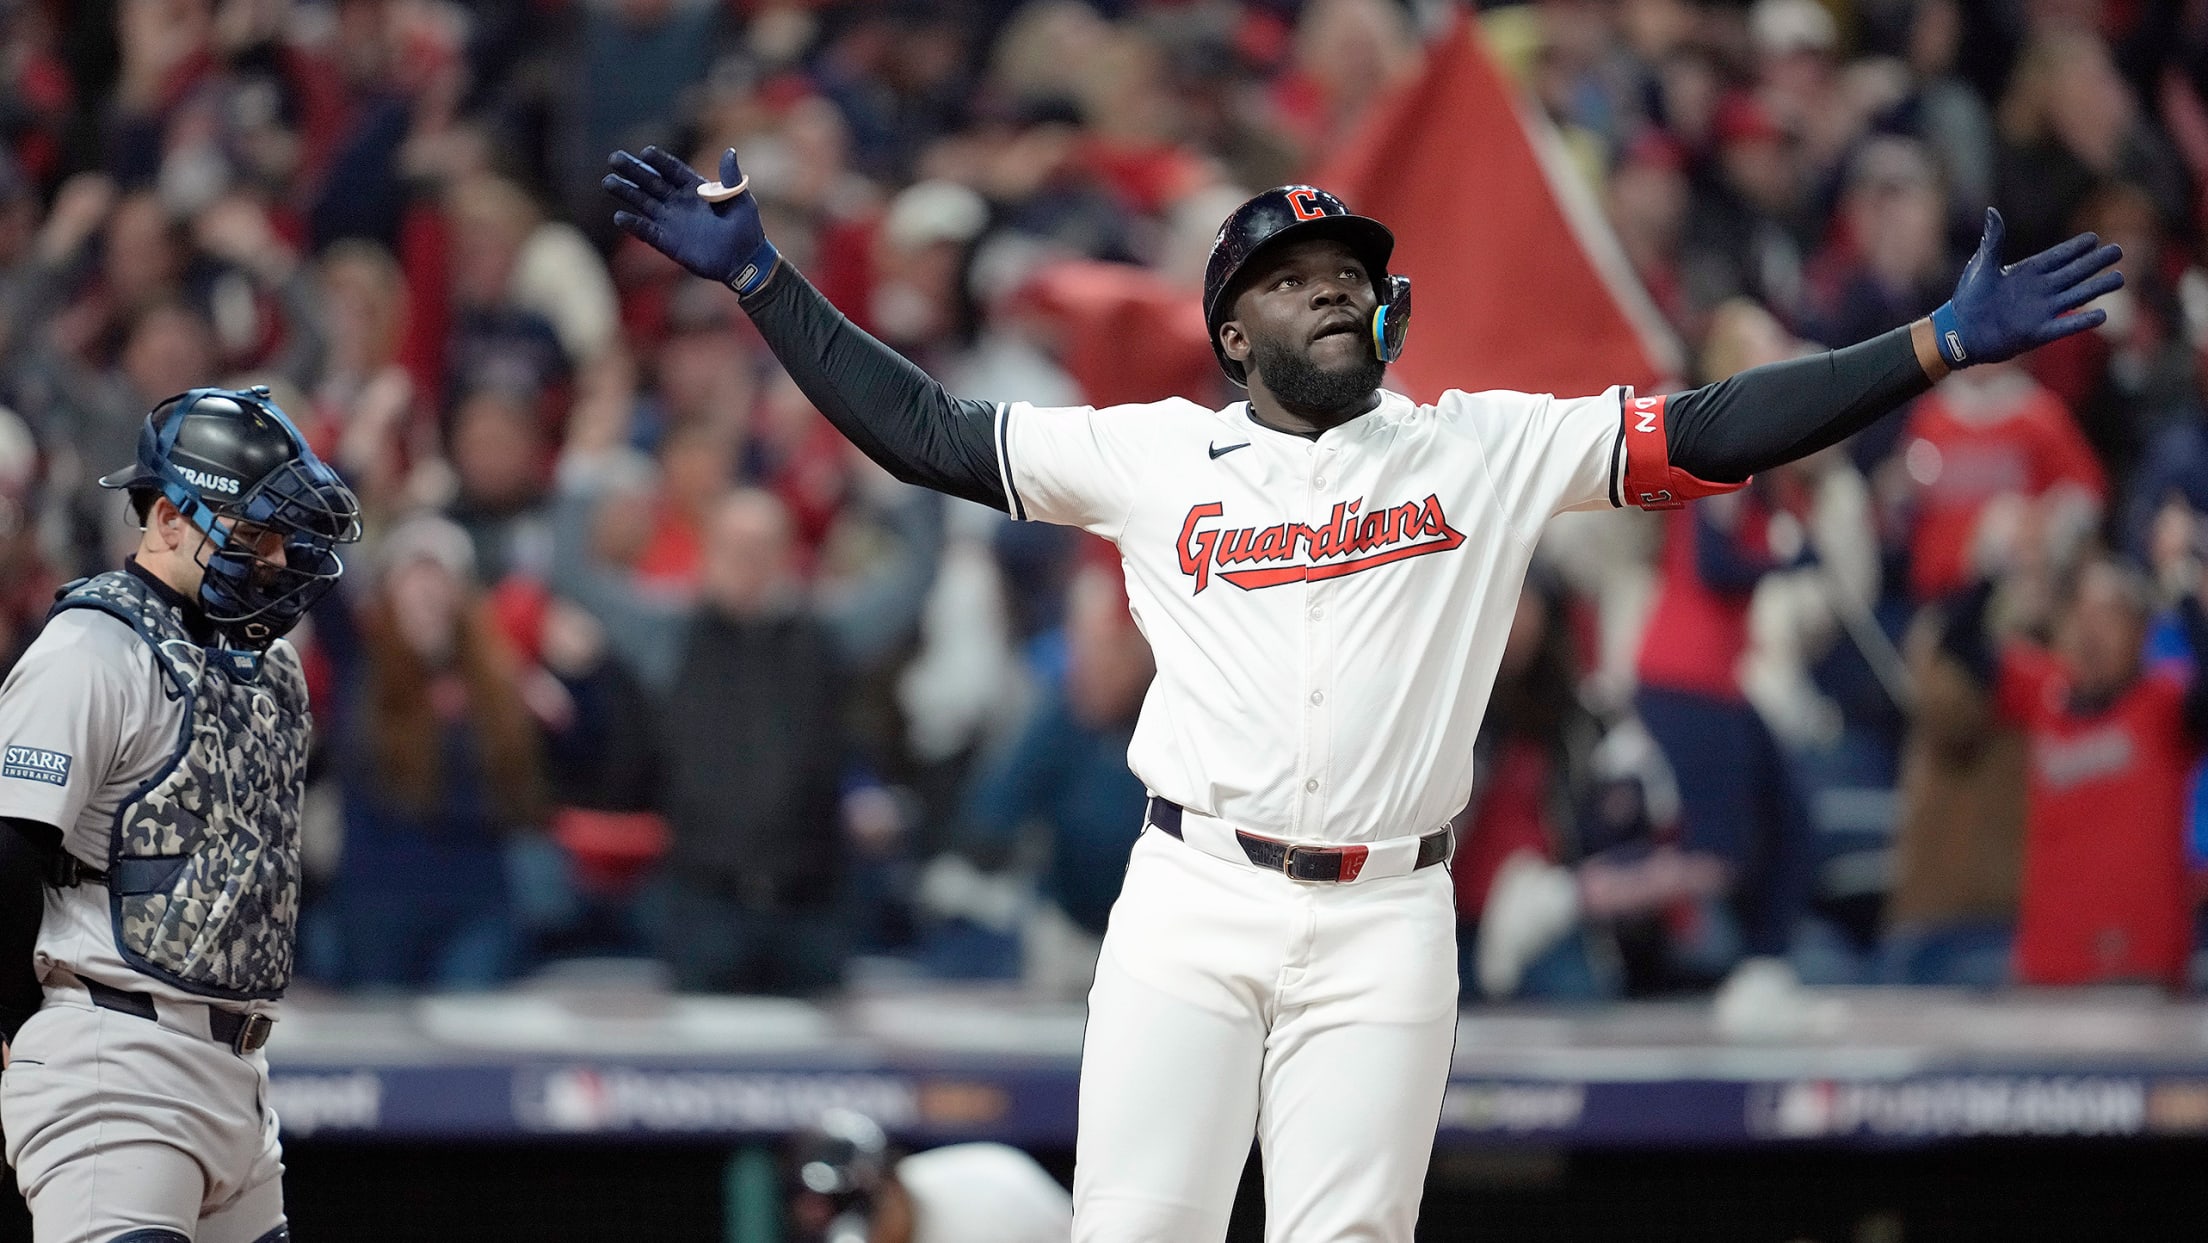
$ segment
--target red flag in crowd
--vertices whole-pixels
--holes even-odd
[[[1155,401],[1173,395],[1201,396],[1217,388],[1219,374],[1197,298],[1148,269],[1126,264],[1067,260],[1050,265],[1035,276],[1027,292],[1035,308],[1059,326],[1062,360],[1089,403],[1096,406]]]
[[[1619,251],[1592,193],[1577,179],[1545,119],[1520,116],[1514,87],[1502,75],[1471,24],[1462,19],[1429,48],[1427,65],[1413,81],[1375,106],[1336,155],[1309,179],[1392,228],[1398,241],[1391,267],[1414,281],[1414,319],[1403,358],[1391,369],[1390,385],[1428,402],[1446,388],[1516,390],[1581,396],[1621,382],[1654,392],[1679,374],[1678,346]]]

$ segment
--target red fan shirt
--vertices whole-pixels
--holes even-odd
[[[1716,537],[1726,541],[1744,579],[1756,569],[1777,568],[1768,537],[1773,511],[1761,492],[1749,491],[1725,501],[1735,508],[1728,520],[1711,518],[1692,505],[1667,513],[1658,593],[1643,633],[1636,674],[1642,686],[1692,692],[1733,701],[1742,700],[1737,667],[1749,643],[1748,616],[1754,593],[1754,582],[1712,584],[1703,574],[1700,521],[1728,521],[1731,529]]]
[[[2193,943],[2183,833],[2188,777],[2196,752],[2183,720],[2184,680],[2165,669],[2145,673],[2105,709],[2087,714],[2073,709],[2069,678],[2049,652],[2028,645],[2014,645],[2003,653],[1996,691],[2002,712],[2024,725],[2030,741],[2027,828],[2016,960],[2021,983],[2066,984],[2121,980],[2151,980],[2175,987],[2182,983]]]
[[[1911,580],[1918,600],[1934,600],[1967,585],[1970,575],[1969,557],[1981,513],[1996,496],[2013,493],[2036,498],[2062,483],[2079,487],[2098,499],[2107,491],[2103,470],[2066,407],[2054,394],[2015,371],[1968,383],[1943,385],[1915,403],[1903,439],[1903,465],[1918,488],[1918,516],[1911,542]]]

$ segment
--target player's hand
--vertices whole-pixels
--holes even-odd
[[[754,195],[746,192],[720,202],[710,202],[697,193],[705,180],[681,159],[652,145],[637,155],[618,150],[608,160],[612,171],[601,180],[604,189],[627,208],[616,212],[615,223],[695,274],[734,287],[740,295],[754,291],[770,274],[778,257],[765,236]],[[734,149],[727,150],[720,160],[720,185],[735,186],[743,180]]]
[[[2096,234],[2081,234],[2016,264],[2002,265],[1998,256],[2006,228],[1998,211],[1988,208],[1981,245],[1966,266],[1952,300],[1934,312],[1931,320],[1941,357],[1953,368],[2004,360],[2071,334],[2101,326],[2107,315],[2099,308],[2080,312],[2078,308],[2123,286],[2123,275],[2112,267],[2123,255],[2119,246],[2100,244]]]

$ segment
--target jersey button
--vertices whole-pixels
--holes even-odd
[[[1304,783],[1304,787],[1307,792],[1314,793],[1318,791],[1320,787],[1320,783],[1318,779],[1314,777],[1309,779]]]
[[[1310,608],[1308,616],[1315,620],[1323,618],[1324,611],[1322,606],[1315,605]]]
[[[1315,690],[1310,693],[1309,702],[1314,705],[1318,705],[1324,703],[1324,695],[1322,691]]]
[[[1314,478],[1314,486],[1318,488],[1323,488],[1327,486],[1327,481],[1325,477],[1320,476]]]

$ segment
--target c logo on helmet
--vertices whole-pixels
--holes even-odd
[[[1308,188],[1298,188],[1289,191],[1286,196],[1288,202],[1297,219],[1304,221],[1321,219],[1327,215],[1316,199],[1316,192]]]

